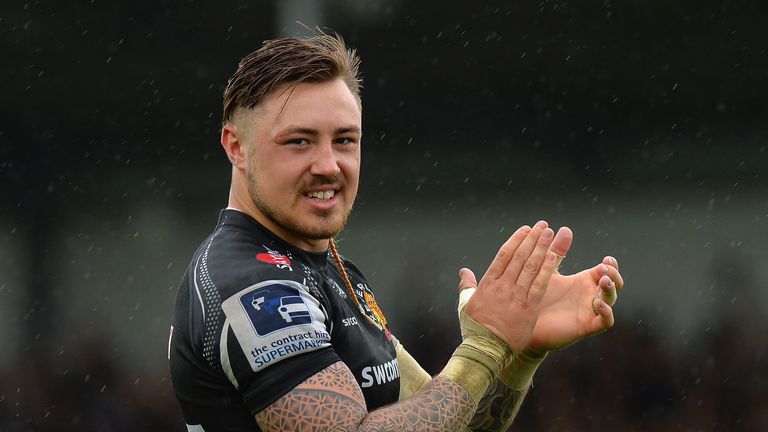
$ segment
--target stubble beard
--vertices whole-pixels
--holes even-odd
[[[259,191],[259,187],[253,176],[249,173],[247,176],[248,189],[250,197],[256,207],[266,218],[290,234],[296,237],[309,240],[321,240],[333,238],[342,231],[346,224],[352,209],[351,205],[348,209],[343,209],[342,220],[335,226],[327,226],[329,227],[307,225],[302,223],[289,213],[274,209],[262,197]],[[327,220],[333,218],[333,211],[314,212],[315,215]]]

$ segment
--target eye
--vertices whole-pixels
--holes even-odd
[[[286,144],[299,145],[301,146],[310,144],[308,140],[303,138],[296,138],[286,141]]]
[[[339,144],[345,145],[357,143],[355,139],[350,137],[339,137],[334,140],[334,143]]]

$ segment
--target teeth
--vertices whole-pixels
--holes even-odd
[[[335,194],[336,193],[332,190],[328,191],[323,191],[311,192],[307,194],[308,197],[322,200],[326,200],[332,198]]]

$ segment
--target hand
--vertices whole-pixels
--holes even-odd
[[[618,269],[618,262],[614,257],[606,256],[601,263],[590,269],[568,276],[564,276],[556,272],[553,276],[540,304],[539,316],[526,349],[530,352],[542,352],[563,347],[575,342],[581,338],[601,332],[613,326],[614,318],[611,306],[606,299],[615,301],[617,293],[623,286],[623,280]],[[563,258],[570,248],[573,236],[570,229],[564,227],[559,230],[552,243],[551,251]],[[462,269],[459,289],[476,287],[477,283],[471,271]]]
[[[554,237],[554,233],[543,220],[531,227],[524,226],[517,230],[500,249],[478,285],[473,274],[469,269],[461,269],[462,280],[471,279],[477,289],[466,304],[465,313],[471,318],[505,341],[513,352],[519,352],[528,345],[538,317],[541,303],[555,268],[555,256],[549,249]]]
[[[618,262],[614,257],[606,256],[601,263],[591,268],[569,276],[564,276],[558,273],[553,275],[549,288],[542,301],[540,315],[527,348],[532,351],[542,351],[555,349],[571,344],[584,337],[601,332],[615,325],[612,307],[618,292],[623,286],[623,280],[618,269]],[[559,256],[565,256],[570,248],[574,236],[569,228],[563,227],[558,232],[552,244],[552,251]]]

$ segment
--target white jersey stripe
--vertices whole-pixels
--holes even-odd
[[[228,331],[230,327],[229,319],[226,319],[222,328],[219,345],[220,349],[220,356],[222,369],[229,380],[234,386],[237,389],[239,389],[239,385],[236,379],[230,363],[228,352]]]
[[[202,254],[201,254],[196,263],[193,270],[193,280],[195,289],[198,299],[200,303],[203,316],[203,322],[205,322],[205,308],[201,293],[200,292],[197,280],[197,269],[199,265]]]

